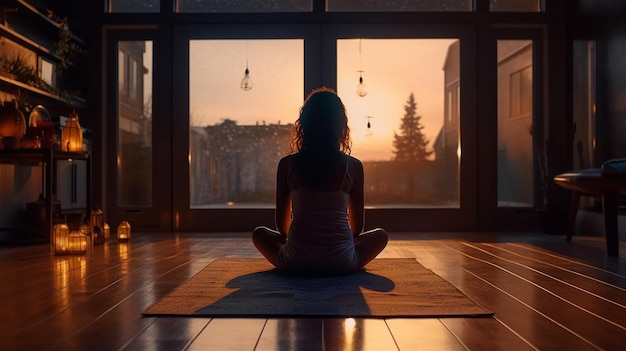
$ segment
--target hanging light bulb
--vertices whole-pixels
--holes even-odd
[[[374,117],[372,116],[366,116],[367,120],[367,129],[366,136],[371,136],[372,134],[371,128],[371,124],[370,119]]]
[[[358,71],[359,73],[359,83],[358,83],[356,92],[358,96],[363,97],[367,95],[367,87],[364,82],[362,75],[362,72],[364,71]]]
[[[244,72],[244,76],[240,84],[241,89],[245,91],[249,91],[253,88],[253,84],[252,80],[250,76],[250,71],[248,65],[248,43],[246,40],[246,67]]]
[[[363,76],[362,78],[362,74],[364,71],[362,69],[362,39],[359,39],[359,71],[358,69],[359,75],[359,81],[357,87],[356,92],[359,97],[365,97],[367,94],[367,87],[364,83]]]
[[[246,61],[246,68],[244,73],[244,77],[241,82],[240,86],[242,90],[247,91],[251,90],[253,86],[252,80],[250,76],[250,72],[248,67],[248,63]]]

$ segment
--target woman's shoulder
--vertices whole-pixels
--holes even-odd
[[[288,165],[293,161],[291,161],[295,156],[297,154],[289,154],[289,155],[282,157],[279,161],[279,166],[284,165],[282,166]]]
[[[282,177],[287,175],[291,167],[291,160],[293,157],[293,155],[287,155],[279,160],[279,162],[277,166],[277,173],[279,177]]]
[[[355,163],[357,164],[361,164],[361,161],[359,159],[355,157],[350,155],[346,155],[347,159],[348,157],[349,162]]]
[[[358,159],[357,158],[350,155],[346,155],[346,158],[347,156],[349,166],[361,168],[363,168],[362,162]]]
[[[359,183],[363,183],[364,173],[364,169],[362,164],[360,160],[350,155],[346,155],[348,160],[347,165],[347,172],[350,178],[354,182]]]

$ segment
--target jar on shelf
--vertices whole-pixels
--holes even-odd
[[[19,139],[23,137],[26,131],[26,121],[23,113],[19,110],[16,100],[5,102],[0,106],[0,136],[2,136],[3,143],[5,148],[15,148],[19,146]]]

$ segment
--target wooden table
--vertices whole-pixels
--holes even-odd
[[[573,194],[568,225],[567,240],[571,241],[574,229],[575,222],[581,196],[590,196],[601,197],[602,201],[607,251],[608,256],[615,257],[619,255],[618,216],[618,198],[623,195],[626,195],[626,175],[607,175],[602,173],[601,169],[586,169],[584,170],[575,171],[559,174],[554,177],[555,183],[566,189],[573,190]]]

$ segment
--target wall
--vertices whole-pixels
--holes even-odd
[[[27,216],[26,210],[27,202],[33,202],[37,201],[42,190],[42,171],[41,167],[36,167],[7,164],[0,164],[0,200],[0,241],[5,241],[11,238],[19,239],[19,235],[28,235],[28,233],[22,232],[18,233],[12,229],[16,227],[21,227],[28,223],[32,223],[35,219]]]
[[[596,131],[597,145],[595,162],[588,167],[599,167],[605,160],[613,158],[626,158],[626,94],[626,20],[626,1],[620,0],[577,0],[571,22],[571,38],[575,40],[591,40],[597,42],[596,58],[597,82]],[[595,234],[604,236],[604,220],[600,214],[601,206],[588,198],[581,206],[588,210],[579,212],[577,219],[575,233],[586,235]],[[626,239],[626,217],[622,214],[618,220],[619,235],[621,240]]]
[[[595,166],[599,166],[605,159],[620,157],[626,157],[626,139],[622,136],[626,135],[626,59],[626,20],[626,1],[620,0],[576,0],[570,22],[571,38],[597,41],[597,140],[598,140]]]
[[[626,22],[618,28],[616,28],[609,33],[606,40],[606,66],[608,70],[607,74],[606,105],[606,115],[608,122],[608,130],[609,142],[606,146],[606,151],[605,158],[626,158],[626,124]]]

